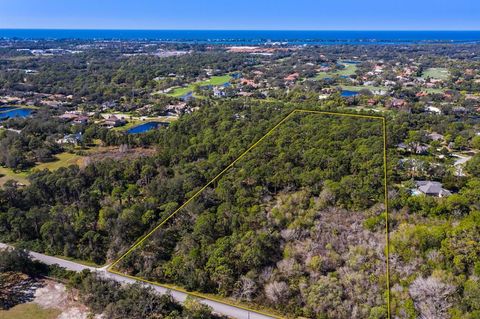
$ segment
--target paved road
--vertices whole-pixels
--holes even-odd
[[[162,294],[169,292],[175,300],[182,302],[187,298],[187,294],[183,292],[169,289],[159,286],[147,283],[105,271],[107,267],[99,268],[92,267],[50,256],[34,252],[29,252],[33,259],[40,261],[48,265],[56,264],[69,270],[79,272],[85,269],[95,272],[105,277],[124,283],[132,283],[139,282],[146,286],[150,286],[158,292]],[[219,302],[205,299],[197,298],[200,302],[211,307],[215,312],[235,318],[240,319],[273,319],[274,317],[267,316],[256,312],[249,311]],[[1,243],[0,244],[0,249],[4,249],[11,246]]]

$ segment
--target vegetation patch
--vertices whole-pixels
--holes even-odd
[[[214,76],[209,79],[208,80],[191,83],[184,87],[172,88],[171,92],[167,93],[168,96],[175,97],[180,97],[184,96],[184,95],[194,91],[197,87],[208,86],[210,85],[213,86],[223,85],[231,80],[231,76],[229,75],[225,75],[223,76]]]
[[[348,76],[348,77],[355,74],[358,68],[356,64],[350,63],[342,63],[341,65],[345,66],[343,67],[345,68],[335,70],[328,72],[319,72],[316,76],[317,79],[333,78],[335,77]]]
[[[215,178],[205,186],[189,193],[194,195],[176,211],[177,204],[172,202],[164,205],[160,214],[162,222],[112,266],[126,273],[153,281],[181,286],[185,289],[219,296],[235,302],[243,302],[256,307],[265,306],[285,314],[300,314],[307,317],[315,317],[327,310],[330,317],[342,317],[352,311],[346,304],[330,310],[330,303],[342,303],[347,277],[333,275],[342,264],[359,270],[358,284],[370,286],[360,297],[349,296],[350,305],[361,308],[365,316],[374,311],[386,311],[384,296],[386,283],[384,257],[380,255],[385,246],[384,228],[379,227],[367,232],[363,226],[368,215],[377,216],[383,212],[383,148],[381,118],[356,118],[319,114],[303,114],[299,112],[262,138],[250,152],[244,153],[230,165],[231,169]],[[318,304],[326,288],[336,291],[331,300]],[[152,211],[140,217],[148,224],[156,218]],[[371,242],[373,246],[360,244],[349,240],[349,236],[357,238]]]
[[[58,317],[62,312],[61,310],[57,309],[46,309],[34,303],[27,303],[18,305],[8,310],[0,310],[0,319],[16,319],[23,318],[28,319],[26,318],[45,319],[54,319]]]
[[[46,169],[51,170],[56,170],[62,167],[67,167],[71,165],[79,165],[84,157],[76,154],[75,153],[65,152],[61,152],[54,157],[57,159],[51,162],[37,164],[33,169],[34,170],[42,170]]]
[[[450,73],[447,68],[428,68],[422,73],[422,77],[426,79],[427,78],[429,78],[441,80],[448,80]]]
[[[16,172],[9,168],[1,167],[0,168],[0,187],[4,187],[3,186],[7,181],[12,180],[22,184],[27,185],[29,184],[28,177],[28,173],[23,171],[17,172]]]

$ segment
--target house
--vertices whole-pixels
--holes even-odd
[[[445,139],[443,135],[435,132],[428,134],[428,138],[433,141],[444,141]]]
[[[416,181],[416,185],[417,187],[415,191],[414,190],[414,194],[423,194],[427,196],[440,197],[446,197],[452,194],[449,190],[443,188],[443,186],[440,182],[432,181]]]
[[[441,114],[442,112],[440,108],[432,106],[427,106],[426,109],[427,112],[437,114]]]
[[[402,108],[406,106],[407,104],[407,102],[403,99],[394,98],[390,103],[391,107],[396,108]]]
[[[77,116],[74,120],[73,118],[73,123],[78,124],[87,124],[89,119],[87,116],[86,116],[80,115],[82,116]]]
[[[112,109],[116,107],[117,105],[118,104],[114,101],[109,101],[102,103],[101,107],[102,109],[103,110]]]
[[[467,109],[465,107],[461,106],[457,106],[452,108],[452,112],[456,114],[463,114],[467,112]]]
[[[254,82],[256,81],[250,79],[242,78],[240,81],[243,86],[250,86],[256,88],[258,87],[258,84]]]
[[[397,146],[398,149],[404,151],[409,152],[415,154],[427,154],[428,152],[429,146],[420,144],[418,145],[408,145],[404,143],[399,143]]]
[[[66,121],[72,121],[78,117],[78,115],[74,113],[67,113],[60,115],[59,118]]]
[[[72,121],[73,123],[78,124],[87,124],[89,119],[88,116],[85,115],[77,111],[73,111],[69,112],[65,112],[63,115],[59,116],[59,118],[68,122]]]
[[[125,125],[126,123],[125,119],[121,118],[118,118],[118,117],[114,115],[110,115],[109,117],[104,120],[104,125],[108,127],[116,127]]]
[[[170,105],[168,105],[165,110],[167,114],[172,115],[179,115],[185,112],[187,108],[187,103],[183,102],[181,102],[176,104]]]
[[[396,84],[396,82],[395,81],[387,80],[384,82],[384,86],[395,86]]]
[[[297,80],[299,76],[299,73],[295,72],[296,73],[293,73],[285,77],[284,78],[285,81],[289,82],[293,82]]]
[[[82,134],[80,131],[79,133],[66,135],[62,138],[56,141],[59,144],[70,144],[77,145],[82,139]]]
[[[225,91],[218,87],[216,87],[213,89],[213,93],[215,97],[222,97],[226,95]]]

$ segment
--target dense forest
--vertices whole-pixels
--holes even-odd
[[[310,317],[346,317],[350,312],[362,317],[368,317],[372,311],[382,313],[384,306],[385,269],[382,254],[385,242],[381,232],[383,221],[383,145],[381,120],[298,113],[254,149],[211,187],[204,190],[199,198],[185,207],[140,248],[120,262],[120,269],[157,281],[180,284],[189,289],[218,294],[244,301],[269,306],[287,314]],[[367,230],[362,225],[369,218],[375,218],[378,228]],[[352,292],[359,289],[366,293],[346,295],[343,289],[352,284]],[[325,290],[333,290],[328,300],[321,301]],[[354,270],[357,274],[356,283],[350,282],[349,276]]]

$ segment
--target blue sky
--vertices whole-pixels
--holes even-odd
[[[321,0],[207,0],[36,0],[0,0],[0,28],[27,28],[108,29],[241,29],[320,30],[480,30],[480,0],[345,0],[341,1]]]

